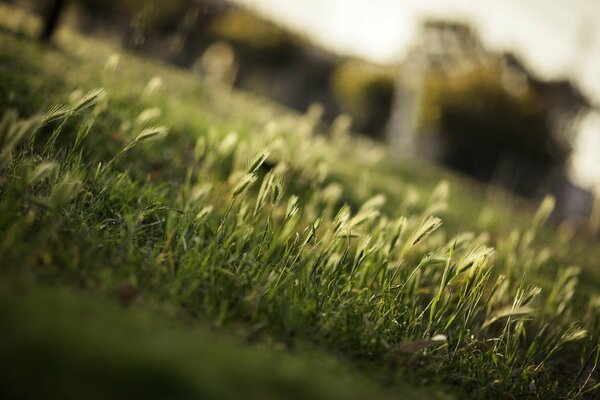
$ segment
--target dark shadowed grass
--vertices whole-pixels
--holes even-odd
[[[87,399],[128,398],[161,399],[169,398],[186,399],[332,399],[393,398],[399,394],[408,399],[431,398],[447,398],[440,394],[399,385],[392,390],[378,388],[350,368],[334,358],[306,347],[291,354],[264,346],[249,347],[235,339],[218,336],[201,327],[192,327],[137,309],[125,312],[109,302],[93,296],[72,293],[64,290],[44,290],[22,287],[18,289],[3,287],[0,293],[0,311],[4,326],[0,334],[0,354],[5,361],[0,368],[2,375],[1,394],[3,398],[37,398],[42,394],[45,399]]]

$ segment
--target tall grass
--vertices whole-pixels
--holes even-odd
[[[362,185],[367,201],[351,205],[343,203],[346,188],[327,173],[348,156],[358,154],[347,132],[338,130],[325,147],[323,137],[314,135],[316,121],[310,114],[297,121],[293,131],[271,123],[259,137],[240,139],[236,134],[220,135],[214,130],[198,137],[188,165],[177,186],[151,177],[136,179],[127,169],[138,156],[148,157],[147,146],[162,147],[145,143],[165,137],[168,129],[151,124],[160,112],[146,110],[127,124],[125,144],[110,157],[97,147],[97,120],[111,105],[104,90],[97,89],[31,118],[19,118],[15,111],[5,111],[0,123],[0,264],[3,275],[35,282],[63,284],[115,294],[125,304],[154,301],[172,305],[192,317],[210,321],[216,326],[243,326],[252,338],[275,338],[292,348],[298,340],[309,341],[364,365],[388,371],[412,371],[417,379],[430,379],[457,384],[473,395],[559,398],[588,396],[597,389],[598,339],[598,301],[576,296],[578,269],[568,265],[544,283],[531,279],[550,264],[555,250],[536,245],[536,236],[553,208],[552,199],[544,202],[526,230],[516,229],[492,248],[487,234],[446,232],[442,218],[450,185],[442,181],[426,200],[407,197],[395,215],[381,210],[387,198]],[[420,212],[410,205],[417,201],[423,205]]]

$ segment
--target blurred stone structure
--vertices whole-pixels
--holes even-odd
[[[475,64],[484,63],[486,59],[483,48],[468,26],[464,24],[446,21],[425,21],[421,26],[417,41],[413,46],[402,65],[398,76],[390,121],[387,131],[387,140],[393,151],[409,156],[418,154],[430,158],[436,158],[439,153],[439,147],[428,137],[419,137],[419,119],[421,111],[422,98],[427,72],[433,70],[439,71],[448,75],[474,67]]]
[[[560,220],[568,218],[584,221],[591,213],[593,201],[592,194],[572,184],[567,178],[565,165],[569,155],[570,143],[579,115],[590,107],[586,98],[568,81],[545,81],[536,77],[512,54],[493,53],[485,49],[475,32],[467,25],[460,22],[428,20],[422,24],[419,39],[401,67],[396,87],[393,108],[387,133],[388,141],[394,153],[429,158],[485,181],[490,181],[521,195],[537,199],[551,192],[557,199],[556,218]],[[437,110],[430,107],[432,92],[443,105]],[[471,86],[465,79],[481,79],[482,86]],[[451,92],[439,94],[440,87],[454,87]],[[471,92],[460,98],[463,94],[455,89],[462,86]],[[453,109],[444,110],[445,103]],[[494,106],[505,107],[494,111]],[[443,96],[457,97],[449,100]]]

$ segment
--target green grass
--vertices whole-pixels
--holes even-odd
[[[66,29],[52,48],[7,31],[0,33],[0,316],[6,328],[0,334],[0,353],[11,369],[2,374],[2,388],[12,397],[80,397],[82,393],[98,393],[99,398],[115,396],[229,398],[253,395],[257,398],[452,398],[575,398],[596,395],[598,350],[598,301],[594,263],[599,252],[592,244],[542,227],[553,205],[548,199],[534,215],[503,194],[491,195],[477,185],[429,166],[393,161],[379,145],[354,136],[340,124],[322,133],[316,112],[299,115],[252,95],[205,85],[189,73],[119,52],[105,42],[83,38]],[[20,19],[26,33],[33,22],[13,9],[0,7],[1,22],[6,27]],[[578,263],[588,284],[581,289]]]
[[[194,326],[192,322],[187,325],[141,310],[124,311],[102,298],[60,290],[46,290],[3,287],[0,297],[0,310],[5,328],[1,334],[0,353],[5,361],[0,368],[3,377],[0,393],[5,399],[32,398],[82,399],[133,398],[156,399],[174,398],[181,399],[332,399],[394,398],[394,393],[402,393],[403,398],[446,398],[435,392],[399,385],[392,391],[379,388],[355,371],[334,358],[307,346],[295,350],[292,354],[264,345],[249,346],[237,340],[223,338],[203,327]]]

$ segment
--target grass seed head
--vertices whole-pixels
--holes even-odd
[[[88,92],[84,95],[74,104],[73,109],[73,113],[78,113],[97,104],[107,96],[105,89],[101,88],[97,88]]]
[[[120,62],[120,54],[116,53],[110,56],[107,60],[104,66],[104,70],[109,73],[114,73],[116,70]]]
[[[139,126],[142,126],[160,117],[162,113],[162,112],[161,108],[157,107],[152,107],[144,110],[139,114],[136,120],[136,124]]]
[[[515,307],[511,306],[507,306],[497,311],[481,325],[483,330],[495,322],[499,320],[511,317],[516,318],[530,317],[536,312],[535,308],[528,306]]]
[[[57,211],[61,209],[80,191],[81,187],[81,181],[73,176],[68,172],[61,181],[53,188],[47,203],[53,211]]]
[[[141,96],[145,98],[151,97],[152,96],[156,93],[163,88],[164,84],[163,78],[159,76],[155,76],[149,80],[142,92]]]
[[[204,136],[199,136],[196,141],[194,149],[194,158],[196,162],[200,161],[204,156],[207,150],[207,144],[206,137]]]
[[[58,169],[59,165],[55,162],[43,162],[36,167],[33,172],[30,178],[28,184],[32,185],[44,179],[50,175],[54,171]]]
[[[234,188],[232,194],[232,198],[236,198],[244,193],[255,183],[257,179],[257,175],[253,173],[247,173],[241,178]]]
[[[34,116],[29,119],[17,121],[8,126],[6,131],[2,136],[2,142],[0,142],[0,165],[6,161],[19,144],[32,135],[40,128],[42,120],[42,116]]]
[[[256,155],[250,163],[247,169],[248,174],[249,173],[256,173],[263,164],[266,161],[270,154],[268,151],[265,150]]]
[[[386,197],[382,194],[377,194],[371,198],[366,201],[361,207],[361,208],[359,212],[370,210],[378,210],[384,205],[386,201]]]
[[[219,154],[222,156],[226,156],[233,152],[238,142],[238,137],[236,133],[232,132],[231,132],[219,143],[218,150]]]
[[[209,205],[203,208],[197,213],[195,218],[196,222],[199,222],[203,220],[209,215],[213,212],[214,209],[212,205]]]
[[[410,242],[410,249],[416,245],[426,238],[437,229],[442,225],[442,220],[436,217],[430,216],[423,222],[415,232]]]
[[[546,196],[540,205],[532,221],[532,227],[535,229],[545,223],[551,214],[555,207],[555,201],[554,197],[549,195],[550,196]]]
[[[138,143],[143,141],[156,140],[165,137],[168,133],[168,129],[163,126],[155,126],[146,128],[136,136],[134,142]]]
[[[285,220],[288,220],[294,217],[298,212],[299,211],[298,198],[296,195],[293,195],[289,197],[286,208]]]

